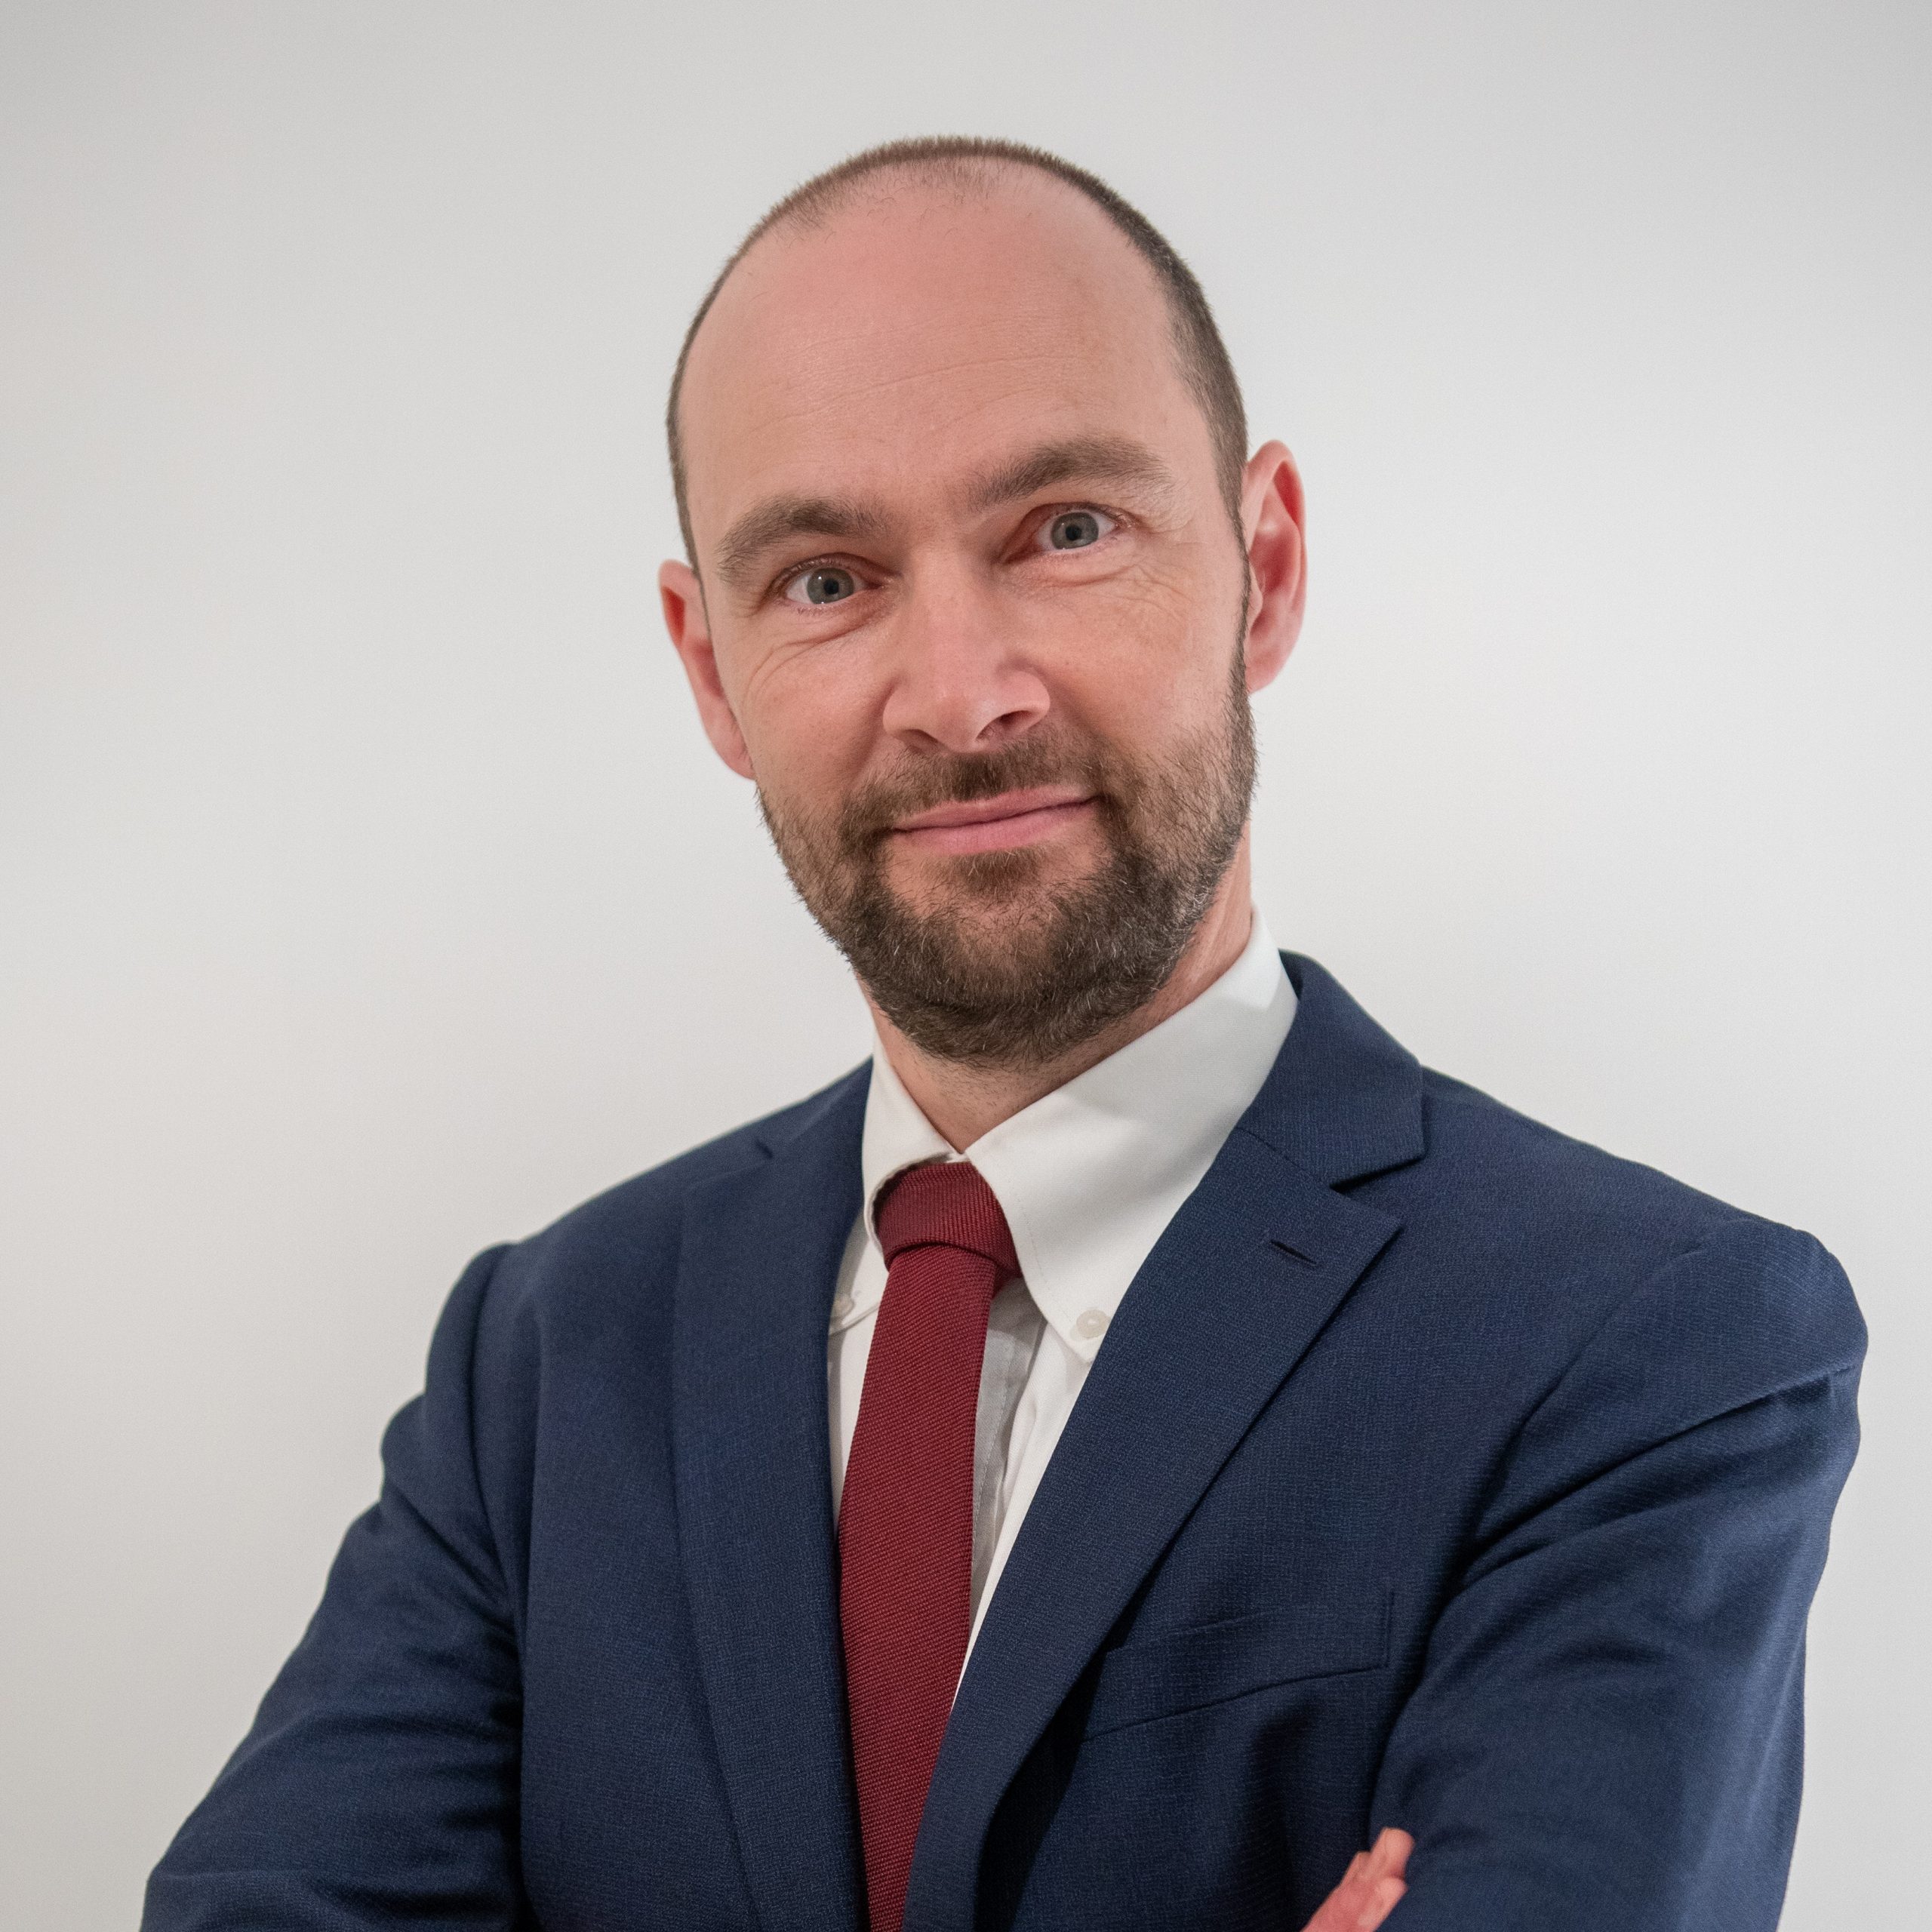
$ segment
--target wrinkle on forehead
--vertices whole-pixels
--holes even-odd
[[[687,389],[704,392],[706,415],[771,389],[802,400],[783,406],[783,414],[860,393],[884,398],[923,383],[981,373],[1029,373],[1045,364],[1122,354],[1137,332],[1101,294],[1072,282],[1007,291],[995,304],[980,290],[934,278],[916,287],[913,275],[873,275],[831,304],[801,313],[798,288],[780,285],[759,294],[745,314],[721,316],[709,355],[695,362]],[[826,264],[829,275],[845,265]]]

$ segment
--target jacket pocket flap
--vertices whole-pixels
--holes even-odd
[[[1386,1591],[1377,1595],[1336,1596],[1128,1641],[1104,1655],[1085,1728],[1088,1736],[1220,1703],[1275,1684],[1306,1678],[1378,1669],[1387,1659],[1390,1598]]]

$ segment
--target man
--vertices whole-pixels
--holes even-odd
[[[1854,1441],[1862,1326],[1840,1270],[1817,1244],[1543,1129],[1417,1064],[1310,960],[1277,953],[1249,897],[1250,697],[1288,657],[1303,608],[1303,493],[1279,442],[1247,454],[1238,388],[1195,280],[1146,223],[1092,177],[1032,150],[952,141],[875,150],[781,203],[735,257],[692,325],[669,419],[688,559],[663,568],[663,609],[712,745],[757,794],[792,881],[852,964],[878,1032],[869,1068],[618,1189],[466,1274],[438,1327],[424,1392],[389,1432],[383,1498],[349,1532],[319,1613],[239,1750],[152,1880],[149,1926],[857,1928],[1395,1927],[1398,1932],[1771,1928],[1777,1917],[1798,1799],[1803,1626]]]

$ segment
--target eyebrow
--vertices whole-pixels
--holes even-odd
[[[714,566],[719,580],[730,589],[744,589],[760,556],[775,545],[790,537],[804,536],[864,539],[877,537],[885,528],[885,518],[878,509],[851,498],[780,496],[756,506],[732,524],[719,544]]]
[[[968,512],[981,512],[1071,481],[1134,485],[1166,497],[1176,488],[1173,471],[1152,451],[1126,437],[1096,435],[1072,437],[1040,446],[972,478],[960,493],[960,502]],[[720,583],[735,591],[747,588],[761,555],[789,537],[873,540],[884,534],[890,519],[881,508],[851,497],[783,495],[756,505],[731,525],[718,546],[713,566]]]
[[[968,509],[983,511],[1067,481],[1081,481],[1137,485],[1166,494],[1176,485],[1172,471],[1152,451],[1126,437],[1100,435],[1078,436],[1045,445],[982,475],[968,486],[963,498]]]

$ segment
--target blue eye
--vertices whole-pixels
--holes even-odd
[[[854,595],[860,586],[853,572],[837,566],[815,566],[798,573],[787,584],[783,592],[788,601],[817,607],[844,601]]]
[[[1066,551],[1090,547],[1114,527],[1113,519],[1101,512],[1088,509],[1059,512],[1044,528],[1048,546],[1054,550]]]

